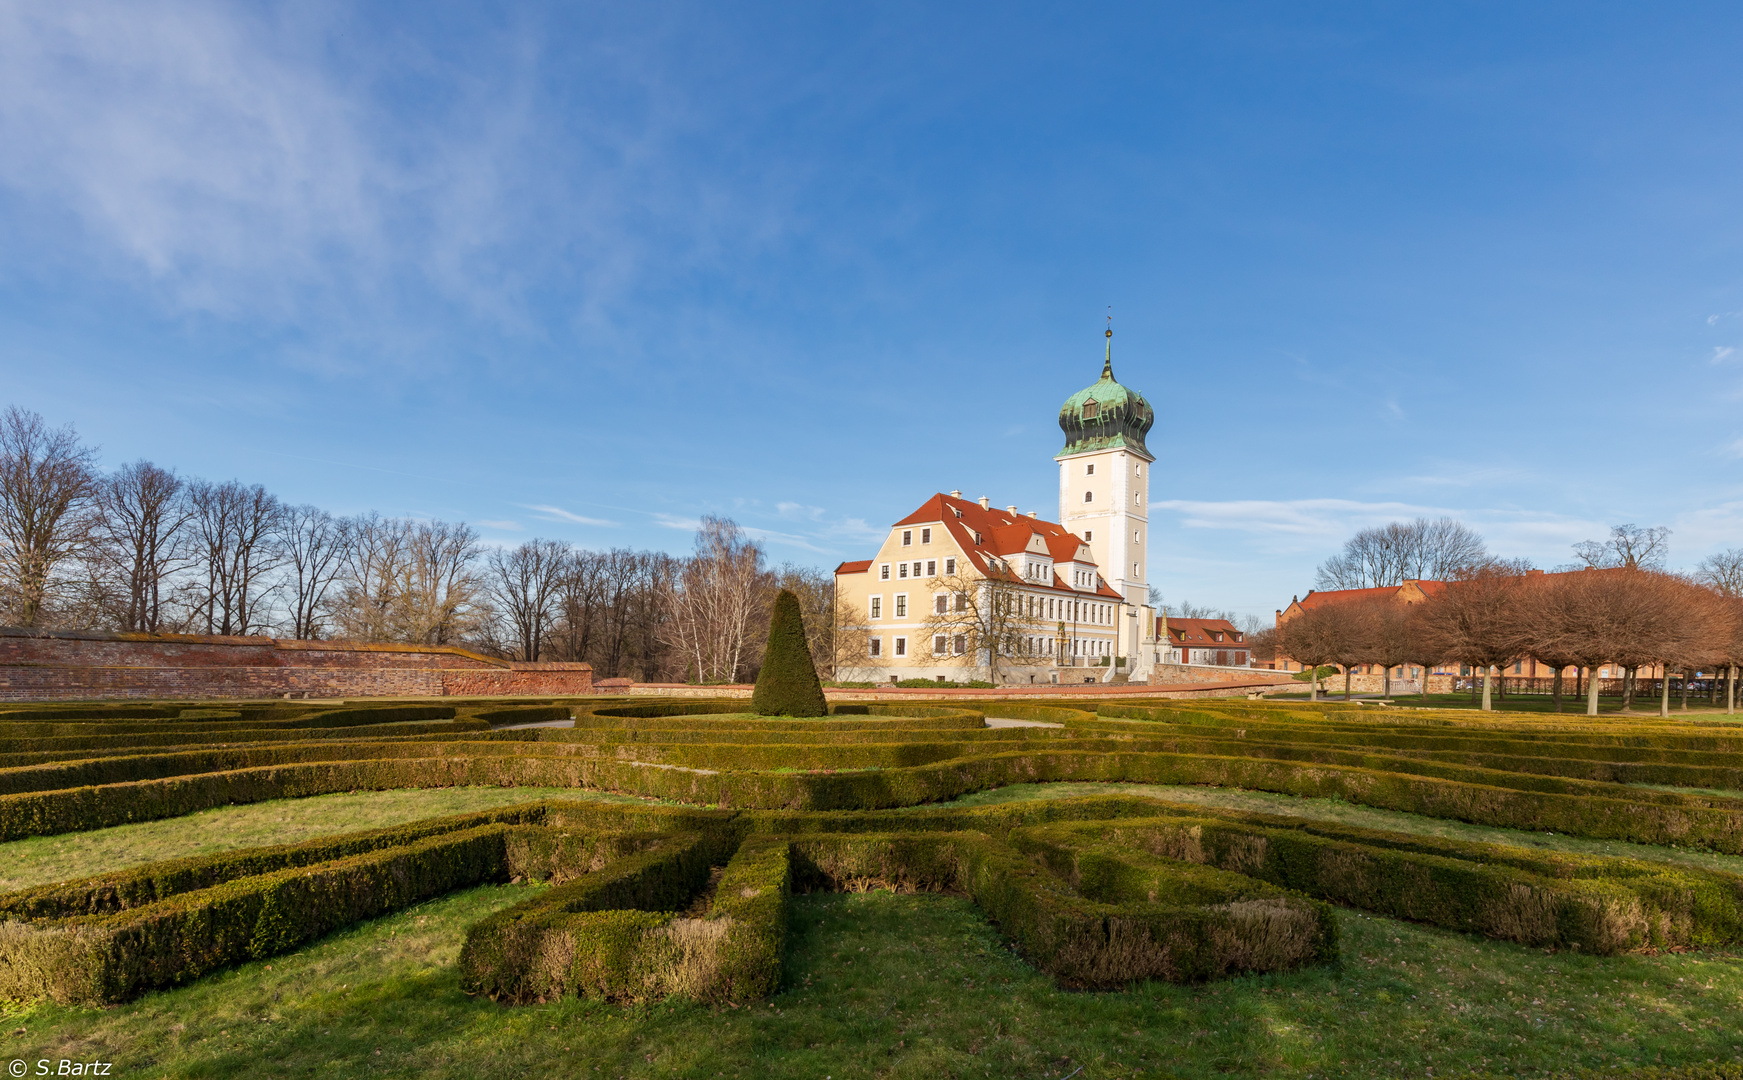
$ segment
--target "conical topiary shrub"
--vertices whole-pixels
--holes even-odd
[[[782,589],[774,604],[765,655],[752,698],[752,707],[757,714],[770,716],[816,717],[827,715],[827,705],[808,647],[798,600],[790,591]]]

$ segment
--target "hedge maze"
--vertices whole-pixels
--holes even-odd
[[[1066,987],[1113,989],[1144,979],[1194,981],[1337,959],[1339,906],[1529,945],[1607,955],[1645,948],[1728,946],[1743,942],[1743,876],[1679,864],[1477,843],[1170,801],[1141,793],[954,805],[957,796],[1046,780],[1218,786],[1308,796],[1487,825],[1743,855],[1743,730],[1717,724],[1480,718],[1464,713],[1238,702],[1128,702],[1073,709],[1024,704],[843,706],[816,720],[749,716],[742,702],[637,703],[594,699],[515,706],[60,706],[0,711],[0,840],[95,829],[239,803],[348,791],[465,785],[537,785],[577,789],[577,795],[297,843],[162,862],[0,895],[0,996],[110,1003],[296,948],[337,928],[485,882],[544,882],[530,897],[471,926],[458,963],[464,989],[511,1005],[577,995],[631,1003],[675,996],[736,1005],[777,991],[791,895],[815,889],[937,891],[970,897],[1021,955]],[[988,729],[986,715],[1057,725]],[[644,803],[588,799],[588,790],[643,796]],[[512,727],[573,718],[573,727]]]

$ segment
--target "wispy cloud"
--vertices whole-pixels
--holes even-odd
[[[1725,346],[1714,346],[1712,355],[1709,362],[1713,365],[1719,365],[1736,352],[1735,347]]]
[[[1712,314],[1707,317],[1706,321],[1708,326],[1714,326],[1726,319],[1735,317],[1742,313],[1734,311]]]
[[[1743,458],[1743,436],[1718,447],[1718,451],[1721,455],[1732,458]]]
[[[1152,503],[1155,508],[1177,511],[1183,516],[1182,524],[1188,528],[1225,529],[1253,533],[1290,534],[1305,536],[1341,536],[1355,527],[1422,515],[1436,515],[1444,511],[1398,502],[1379,502],[1369,503],[1340,499],[1309,499],[1305,500],[1242,500],[1220,501],[1163,500]]]
[[[476,523],[481,527],[501,531],[522,531],[523,527],[517,522],[510,520],[503,520],[481,519]]]
[[[619,522],[579,515],[556,506],[532,504],[522,504],[524,509],[532,511],[543,520],[564,522],[599,527],[617,527]]]

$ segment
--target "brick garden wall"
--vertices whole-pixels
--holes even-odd
[[[0,628],[0,701],[131,699],[179,699],[319,697],[527,695],[562,696],[591,693],[591,667],[586,664],[505,662],[453,647],[293,641],[251,637],[121,634]]]

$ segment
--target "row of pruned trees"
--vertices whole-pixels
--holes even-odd
[[[1623,671],[1624,708],[1632,708],[1636,677],[1641,669],[1661,668],[1665,673],[1725,670],[1728,699],[1734,708],[1736,671],[1743,662],[1743,600],[1724,586],[1638,565],[1543,574],[1492,561],[1430,592],[1426,601],[1407,605],[1389,597],[1322,604],[1305,608],[1273,630],[1275,650],[1308,667],[1376,665],[1388,672],[1397,665],[1420,665],[1425,675],[1439,664],[1458,663],[1483,671],[1483,708],[1491,708],[1493,674],[1520,660],[1532,660],[1551,669],[1555,709],[1561,710],[1565,670],[1574,670],[1576,695],[1583,680],[1588,714],[1597,714],[1598,668],[1611,665]],[[1669,679],[1661,685],[1661,710],[1668,711]]]
[[[492,547],[468,524],[363,514],[337,517],[316,506],[288,504],[258,484],[188,478],[144,460],[105,472],[71,427],[53,428],[37,414],[13,407],[0,414],[0,624],[22,627],[323,638],[465,646],[522,660],[589,661],[601,676],[722,682],[752,678],[760,661],[769,603],[783,586],[800,597],[820,671],[834,667],[833,577],[792,565],[771,569],[761,546],[729,519],[704,518],[691,556],[624,549],[586,550],[558,540],[537,539],[512,547]]]

